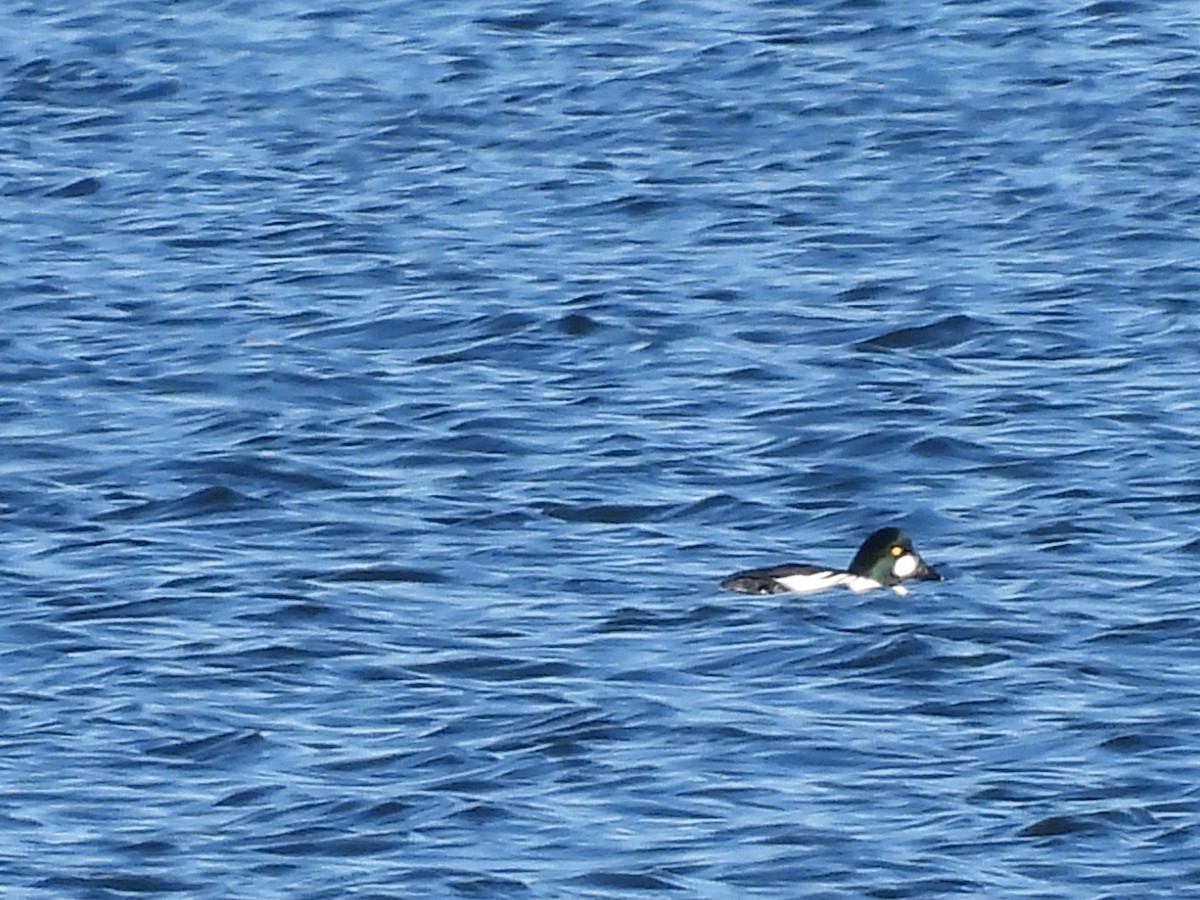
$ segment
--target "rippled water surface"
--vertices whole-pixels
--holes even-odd
[[[13,3],[0,16],[0,167],[5,265],[0,270],[0,506],[5,524],[0,621],[0,884],[11,897],[879,897],[1174,898],[1200,895],[1200,536],[1200,11],[1191,3],[682,2],[483,4],[107,3]],[[718,590],[729,571],[788,560],[844,565],[869,530],[900,524],[949,580],[886,593],[751,597]]]

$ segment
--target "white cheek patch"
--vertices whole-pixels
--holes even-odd
[[[898,557],[893,564],[892,569],[892,574],[896,577],[902,579],[912,576],[918,570],[918,561],[915,555],[906,553]]]

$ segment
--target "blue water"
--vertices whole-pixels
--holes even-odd
[[[5,534],[0,561],[0,888],[18,898],[872,897],[1175,898],[1200,895],[1200,300],[1200,11],[1193,2],[595,2],[319,4],[96,2],[11,4],[0,16],[0,304],[0,502]],[[869,530],[897,523],[950,579],[890,593],[749,597],[717,589],[729,571],[784,561],[845,564]]]

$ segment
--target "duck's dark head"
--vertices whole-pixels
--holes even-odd
[[[884,586],[894,586],[905,580],[941,580],[941,574],[924,562],[914,549],[911,541],[900,529],[889,527],[877,530],[866,539],[850,564],[848,571],[855,575],[872,579]]]

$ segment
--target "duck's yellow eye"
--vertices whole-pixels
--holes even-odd
[[[903,547],[898,545],[892,545],[889,550],[890,554],[894,557],[898,557],[902,555],[905,551]]]

